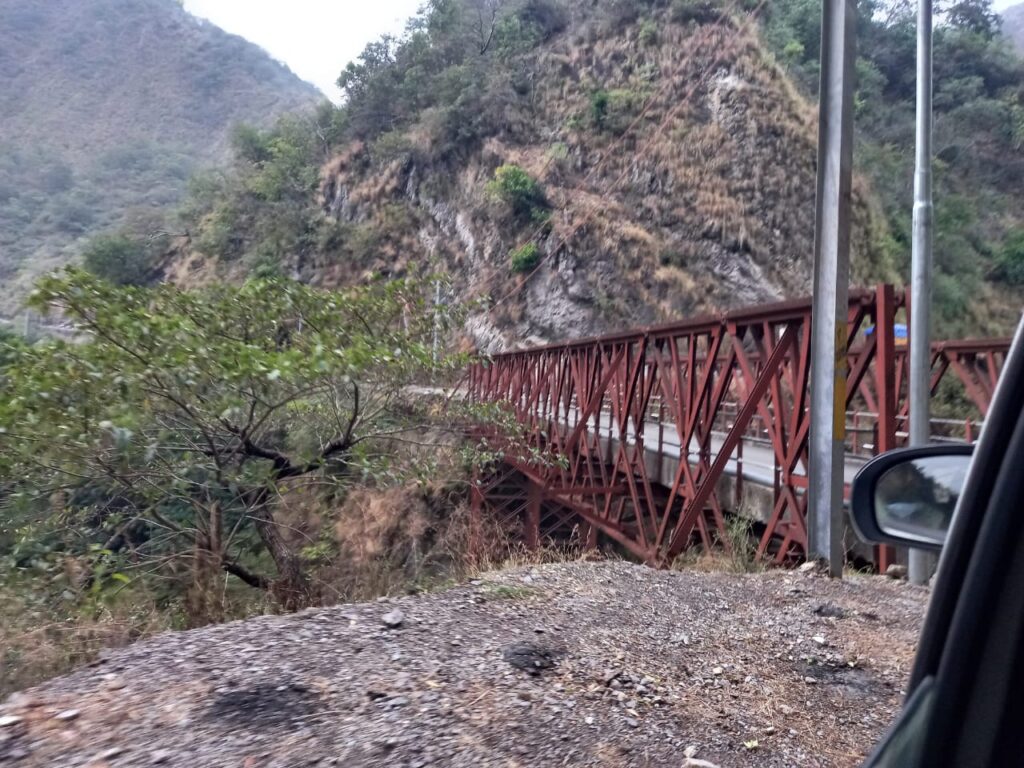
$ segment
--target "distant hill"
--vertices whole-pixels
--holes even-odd
[[[1002,31],[1012,40],[1018,51],[1024,53],[1024,3],[1009,7],[1000,14],[1002,18]]]
[[[0,314],[10,313],[36,273],[73,258],[88,235],[137,220],[150,220],[180,199],[195,168],[224,159],[230,130],[239,121],[266,126],[283,112],[313,107],[323,96],[259,47],[188,14],[176,0],[0,0]]]

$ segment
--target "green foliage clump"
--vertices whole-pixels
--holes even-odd
[[[797,40],[791,40],[783,46],[782,51],[783,58],[788,62],[801,62],[804,60],[805,48],[804,44]]]
[[[307,197],[318,181],[318,170],[316,164],[317,149],[308,122],[295,118],[285,118],[271,131],[261,131],[250,126],[243,126],[237,129],[233,137],[233,145],[236,161],[249,171],[245,176],[246,186],[252,194],[270,202],[280,202],[286,200]]]
[[[147,282],[154,266],[152,253],[146,243],[123,234],[99,236],[90,241],[83,254],[83,265],[91,273],[109,282],[119,285],[142,285]]]
[[[529,217],[537,208],[542,209],[548,205],[541,184],[519,166],[514,164],[500,165],[495,171],[493,178],[487,185],[488,193],[508,205],[516,216]]]
[[[563,6],[555,0],[431,0],[410,23],[404,38],[386,36],[366,46],[358,58],[346,66],[337,83],[346,96],[346,132],[350,138],[371,140],[384,133],[406,128],[428,112],[435,115],[433,143],[435,154],[463,151],[480,139],[483,131],[501,123],[503,100],[512,97],[506,90],[511,82],[513,94],[521,96],[530,90],[534,72],[528,53],[565,27],[567,19]]]
[[[608,131],[614,134],[621,134],[626,131],[642,109],[646,95],[638,91],[627,89],[616,89],[610,90],[598,89],[592,92],[590,99],[590,117],[591,125],[597,130]]]
[[[604,128],[607,118],[610,99],[608,91],[603,89],[597,89],[591,94],[590,101],[590,116],[592,124],[600,130]]]
[[[234,162],[230,172],[197,177],[193,182],[191,198],[183,216],[190,224],[198,249],[206,255],[225,261],[243,260],[263,276],[280,273],[287,264],[296,262],[315,247],[318,227],[323,215],[316,204],[314,193],[319,181],[319,166],[325,156],[315,116],[283,118],[273,129],[264,131],[248,126],[238,126],[233,135]]]
[[[1000,277],[1011,285],[1024,285],[1024,228],[1018,228],[1008,235],[997,254],[997,263]]]
[[[0,380],[2,380],[3,370],[6,366],[14,363],[22,351],[25,347],[25,341],[20,335],[6,326],[0,324]]]
[[[536,243],[530,242],[510,252],[510,267],[513,273],[520,274],[529,272],[536,268],[540,262],[541,256],[539,248]]]
[[[655,44],[658,40],[658,26],[652,19],[646,19],[641,22],[638,35],[638,38],[641,45],[648,46]]]

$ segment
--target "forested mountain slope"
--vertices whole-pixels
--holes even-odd
[[[740,7],[701,0],[599,0],[432,0],[401,38],[374,42],[340,75],[347,105],[266,133],[240,136],[233,169],[200,183],[185,215],[190,236],[167,261],[166,274],[185,282],[277,272],[328,285],[434,268],[447,276],[460,296],[490,300],[469,322],[470,336],[480,345],[565,337],[808,292],[813,226],[815,108],[820,4],[811,0],[779,0]],[[944,335],[1006,332],[1019,312],[1024,277],[1022,63],[998,31],[997,18],[983,0],[944,7],[936,37],[937,330]],[[908,269],[913,157],[914,18],[910,6],[862,3],[856,111],[858,130],[854,282],[900,278]]]
[[[935,246],[937,331],[945,336],[1010,333],[1024,305],[1024,175],[1024,62],[1000,32],[999,19],[988,0],[958,0],[938,3],[934,47]],[[915,104],[915,4],[876,1],[859,3],[858,55],[855,117],[858,140],[854,167],[869,179],[890,224],[896,258],[904,278],[908,277],[913,183]],[[763,37],[804,93],[817,91],[821,4],[813,0],[787,0],[767,4]]]
[[[224,161],[230,127],[241,120],[268,126],[283,112],[313,107],[322,97],[314,87],[302,81],[259,47],[190,16],[176,0],[0,0],[0,313],[10,313],[36,273],[72,258],[89,234],[134,222],[137,229],[153,230],[153,213],[178,203],[193,172],[207,163]]]

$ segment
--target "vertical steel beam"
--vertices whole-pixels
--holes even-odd
[[[895,389],[895,336],[894,331],[896,311],[893,287],[889,285],[882,285],[877,288],[876,299],[875,332],[877,345],[876,358],[878,410],[877,433],[875,452],[882,453],[896,447],[896,422],[898,393]],[[884,574],[890,564],[895,563],[895,550],[885,545],[880,545],[876,550],[876,562],[880,571]]]
[[[932,166],[932,0],[918,0],[917,41],[917,123],[912,242],[910,353],[909,366],[910,446],[924,446],[930,441],[931,339],[930,311],[932,298],[932,239],[933,233]],[[908,573],[911,583],[924,584],[930,576],[934,565],[933,556],[921,550],[910,550]]]
[[[810,556],[827,560],[830,575],[840,577],[843,565],[843,475],[844,461],[850,220],[851,216],[852,110],[854,84],[856,0],[825,0],[823,8],[819,100],[819,120],[812,329],[811,411],[808,524]]]

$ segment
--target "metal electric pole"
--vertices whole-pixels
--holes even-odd
[[[917,39],[916,150],[913,215],[909,379],[910,446],[924,446],[930,441],[931,337],[930,313],[932,297],[933,246],[932,134],[932,0],[918,0]],[[909,554],[908,576],[912,583],[923,584],[930,578],[934,565],[933,557],[928,552],[912,549]]]
[[[844,479],[849,257],[851,208],[851,174],[853,147],[853,101],[855,56],[856,0],[824,0],[822,23],[817,182],[812,319],[811,422],[809,441],[808,533],[810,557],[827,560],[830,576],[841,577],[843,565],[843,497]]]

